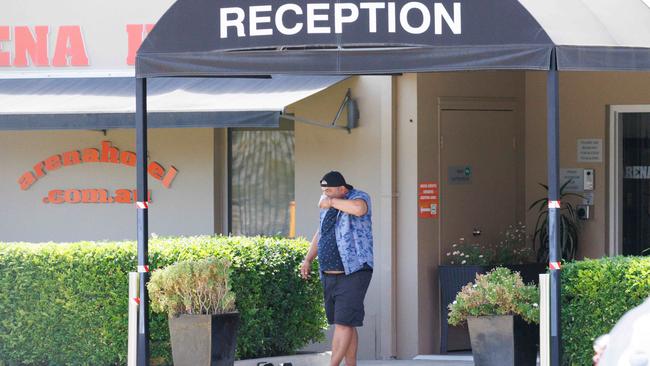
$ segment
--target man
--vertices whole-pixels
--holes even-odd
[[[355,189],[347,183],[341,173],[333,171],[326,174],[320,181],[322,195],[319,204],[320,210],[320,225],[312,240],[310,248],[301,266],[301,276],[308,279],[312,261],[318,256],[320,276],[323,286],[325,310],[328,322],[335,325],[332,343],[332,354],[330,366],[338,366],[344,358],[346,366],[356,366],[358,343],[357,327],[362,326],[364,317],[364,300],[372,275],[373,265],[373,242],[371,224],[371,206],[369,194]]]

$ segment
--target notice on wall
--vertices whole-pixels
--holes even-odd
[[[452,185],[467,184],[472,184],[472,170],[471,166],[449,166],[448,169],[448,183]]]
[[[584,188],[584,169],[576,168],[564,168],[560,170],[560,186],[562,186],[569,181],[564,190],[566,192],[583,192]]]
[[[582,199],[583,197],[583,201],[582,203],[586,205],[594,205],[594,192],[592,191],[586,191],[581,193]]]
[[[603,148],[603,139],[577,139],[577,162],[598,163],[602,162]]]
[[[418,205],[419,213],[419,218],[437,218],[439,210],[439,195],[438,184],[434,182],[419,183]]]

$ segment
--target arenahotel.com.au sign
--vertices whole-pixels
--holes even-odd
[[[117,164],[129,167],[135,167],[137,162],[135,153],[130,151],[121,151],[112,145],[111,141],[102,141],[101,149],[89,148],[67,151],[60,154],[55,154],[35,164],[32,168],[21,175],[17,182],[21,190],[27,190],[50,173],[71,166],[90,163],[102,163]],[[137,189],[117,189],[113,191],[102,188],[75,189],[54,189],[49,191],[46,197],[43,197],[42,202],[48,204],[61,204],[68,203],[72,204],[85,203],[103,204],[114,203],[134,203],[137,199]],[[178,171],[173,165],[166,169],[157,162],[153,161],[148,166],[148,174],[156,180],[160,181],[163,186],[169,189],[177,175]],[[147,201],[151,203],[151,191],[149,191]]]

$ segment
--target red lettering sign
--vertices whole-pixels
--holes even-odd
[[[89,148],[82,149],[81,152],[77,150],[67,151],[62,154],[55,154],[35,164],[30,171],[23,173],[17,181],[21,190],[26,190],[48,173],[66,167],[86,163],[102,163],[119,164],[130,167],[135,167],[137,161],[135,153],[130,151],[120,151],[117,147],[113,146],[111,141],[102,141],[101,145],[101,149]],[[170,188],[179,171],[173,165],[167,170],[160,164],[154,161],[149,164],[148,168],[148,172],[151,177],[162,182],[162,185],[166,188]],[[50,197],[50,201],[57,201],[62,200],[76,201],[77,193],[59,193],[55,190],[52,197]],[[122,192],[118,192],[115,198],[127,202],[126,193]],[[88,192],[89,197],[94,197],[92,192]],[[83,202],[83,192],[79,201]],[[129,198],[132,193],[128,192]],[[64,196],[67,194],[71,196]]]
[[[151,162],[153,163],[150,163],[148,169],[148,173],[154,178],[161,181],[165,172],[164,168],[159,164],[155,162]]]
[[[80,26],[61,26],[58,33],[55,51],[52,63],[53,66],[61,67],[68,66],[88,66],[89,62],[84,44]]]
[[[137,198],[137,190],[127,189],[117,189],[112,196],[107,189],[94,189],[57,189],[49,191],[47,196],[42,199],[43,203],[50,204],[77,204],[81,203],[88,204],[104,204],[113,203],[132,204],[136,202]],[[148,192],[148,203],[152,203],[152,193],[150,189]]]
[[[153,30],[154,24],[127,24],[126,28],[128,39],[128,53],[126,61],[127,65],[135,65],[135,59],[137,51],[141,45],[145,37]]]
[[[10,52],[5,50],[4,49],[2,43],[10,40],[10,28],[7,26],[0,26],[0,66],[10,66]]]
[[[61,26],[55,31],[50,26],[42,25],[31,26],[21,25],[12,28],[8,26],[0,26],[0,66],[27,67],[31,66],[44,67],[52,66],[57,67],[80,66],[89,66],[89,61],[80,25],[69,25]],[[13,31],[13,60],[11,56],[10,49],[3,47],[3,43],[9,45],[12,40],[12,29]],[[55,44],[53,56],[50,52],[50,45],[51,37],[55,37]]]
[[[37,26],[36,25],[34,35],[28,26],[18,26],[14,28],[15,38],[14,66],[19,67],[25,67],[30,65],[29,58],[35,66],[49,66],[48,53],[48,42],[49,26]]]
[[[429,182],[427,183],[420,183],[419,187],[418,204],[418,213],[420,218],[438,218],[439,204],[438,184],[433,182]]]
[[[15,67],[19,68],[32,67],[55,67],[59,68],[72,67],[86,67],[91,66],[82,27],[78,25],[64,25],[60,26],[42,25],[24,25],[10,26],[2,25],[0,29],[0,67]],[[127,36],[127,56],[125,61],[126,65],[131,66],[135,65],[137,51],[146,37],[153,29],[156,24],[148,23],[146,24],[126,24],[125,28]],[[95,49],[103,45],[93,45]]]

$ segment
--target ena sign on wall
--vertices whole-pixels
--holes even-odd
[[[21,175],[17,182],[21,190],[27,190],[40,180],[46,177],[48,173],[71,166],[90,163],[102,163],[117,164],[132,167],[136,167],[136,153],[129,151],[121,151],[112,145],[111,141],[102,141],[101,149],[93,148],[87,148],[80,150],[73,150],[53,155],[35,164],[32,168]],[[74,189],[59,189],[49,190],[48,195],[41,200],[47,204],[60,204],[69,203],[73,204],[84,203],[104,204],[111,203],[132,203],[137,202],[136,189],[117,189],[113,191],[102,188],[94,188]],[[156,161],[149,163],[148,172],[151,177],[161,182],[164,187],[169,189],[177,175],[178,171],[173,165],[166,169]],[[151,203],[151,191],[149,191],[147,201]]]
[[[37,0],[3,0],[0,15],[0,78],[77,77],[91,77],[130,76],[134,75],[135,54],[143,40],[151,31],[154,25],[174,1],[170,0],[162,0],[138,2],[123,0],[113,0],[106,2],[74,0],[59,1]]]

